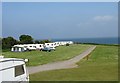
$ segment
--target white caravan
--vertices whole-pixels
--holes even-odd
[[[14,58],[5,58],[2,56],[0,56],[0,83],[6,83],[6,82],[10,83],[8,82],[13,83],[28,83],[29,81],[29,76],[26,69],[25,61],[29,61],[26,59],[26,60]]]
[[[44,48],[44,44],[34,44],[35,47],[36,45],[36,49],[40,49],[39,50]]]
[[[55,47],[56,47],[60,46],[59,42],[54,42]]]
[[[24,44],[24,48],[25,47],[30,50],[35,50],[39,49],[39,50],[43,48],[44,48],[43,44]]]
[[[60,42],[56,42],[60,45],[64,45],[69,44],[73,44],[73,41],[58,41]]]
[[[21,52],[29,50],[37,50],[38,49],[39,50],[45,47],[44,46],[43,44],[21,44],[19,45],[14,45],[11,49],[12,52]]]
[[[55,43],[46,43],[45,42],[44,47],[54,47],[55,48],[56,47]]]
[[[22,45],[14,45],[11,49],[12,52],[22,52],[27,50],[27,48],[26,48]]]
[[[23,44],[23,46],[29,50],[36,50],[36,46],[33,44]]]

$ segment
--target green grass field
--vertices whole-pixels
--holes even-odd
[[[76,63],[79,65],[78,68],[66,69],[59,70],[47,71],[37,73],[33,74],[30,75],[30,81],[118,81],[118,47],[116,46],[106,46],[98,45],[96,49],[90,54],[89,60],[85,59],[87,58],[82,59],[79,63]]]
[[[25,58],[29,59],[29,63],[26,64],[29,66],[34,66],[48,63],[58,61],[69,59],[75,56],[76,56],[84,51],[91,46],[89,45],[85,45],[77,44],[73,44],[75,45],[65,46],[60,46],[56,48],[56,51],[47,52],[37,51],[23,52],[9,52],[11,51],[2,52],[2,55],[6,56],[5,57],[20,58],[26,59]]]

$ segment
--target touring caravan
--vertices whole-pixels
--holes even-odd
[[[44,47],[56,47],[55,44],[56,43],[46,43],[45,42]]]
[[[35,48],[41,50],[42,48],[43,50],[44,46],[43,44],[33,44],[33,46],[37,47]]]
[[[73,44],[73,41],[61,41],[57,42],[54,42],[58,44],[56,45],[64,45],[69,44]]]
[[[56,47],[60,46],[59,42],[54,42],[55,47]]]
[[[10,83],[8,82],[13,83],[24,83],[22,82],[27,83],[29,82],[29,77],[26,67],[25,62],[29,61],[28,60],[28,59],[23,60],[25,59],[10,58],[5,58],[2,56],[0,56],[0,83],[8,83],[6,82]]]
[[[43,48],[44,48],[43,44],[22,44],[18,45],[14,45],[11,49],[12,52],[21,52],[29,50],[37,50],[38,49],[39,50]]]
[[[14,45],[11,49],[12,52],[20,52],[27,51],[27,48],[22,45]]]

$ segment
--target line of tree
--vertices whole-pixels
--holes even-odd
[[[0,38],[0,53],[2,49],[2,38]]]
[[[18,43],[18,41],[12,37],[8,37],[6,38],[2,38],[2,49],[7,49],[12,47],[10,46],[14,46],[13,45]]]
[[[47,40],[35,40],[34,42],[35,44],[39,44],[50,43],[52,41],[45,39]]]
[[[35,40],[31,37],[33,36],[27,35],[21,35],[19,38],[19,40],[17,40],[14,38],[10,36],[5,38],[0,39],[2,40],[2,49],[10,49],[13,45],[20,44],[42,44],[52,42],[49,40],[44,40],[38,41],[40,40]]]

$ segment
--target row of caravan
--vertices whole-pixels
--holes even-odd
[[[18,45],[14,45],[11,49],[12,52],[21,52],[25,51],[30,50],[42,49],[43,48],[43,44],[22,44]]]
[[[69,44],[73,44],[73,42],[71,41],[60,41],[58,42],[49,43],[41,44],[26,44],[14,45],[11,49],[12,52],[21,52],[29,50],[40,50],[44,48],[45,47],[54,47],[54,48],[59,46]]]

